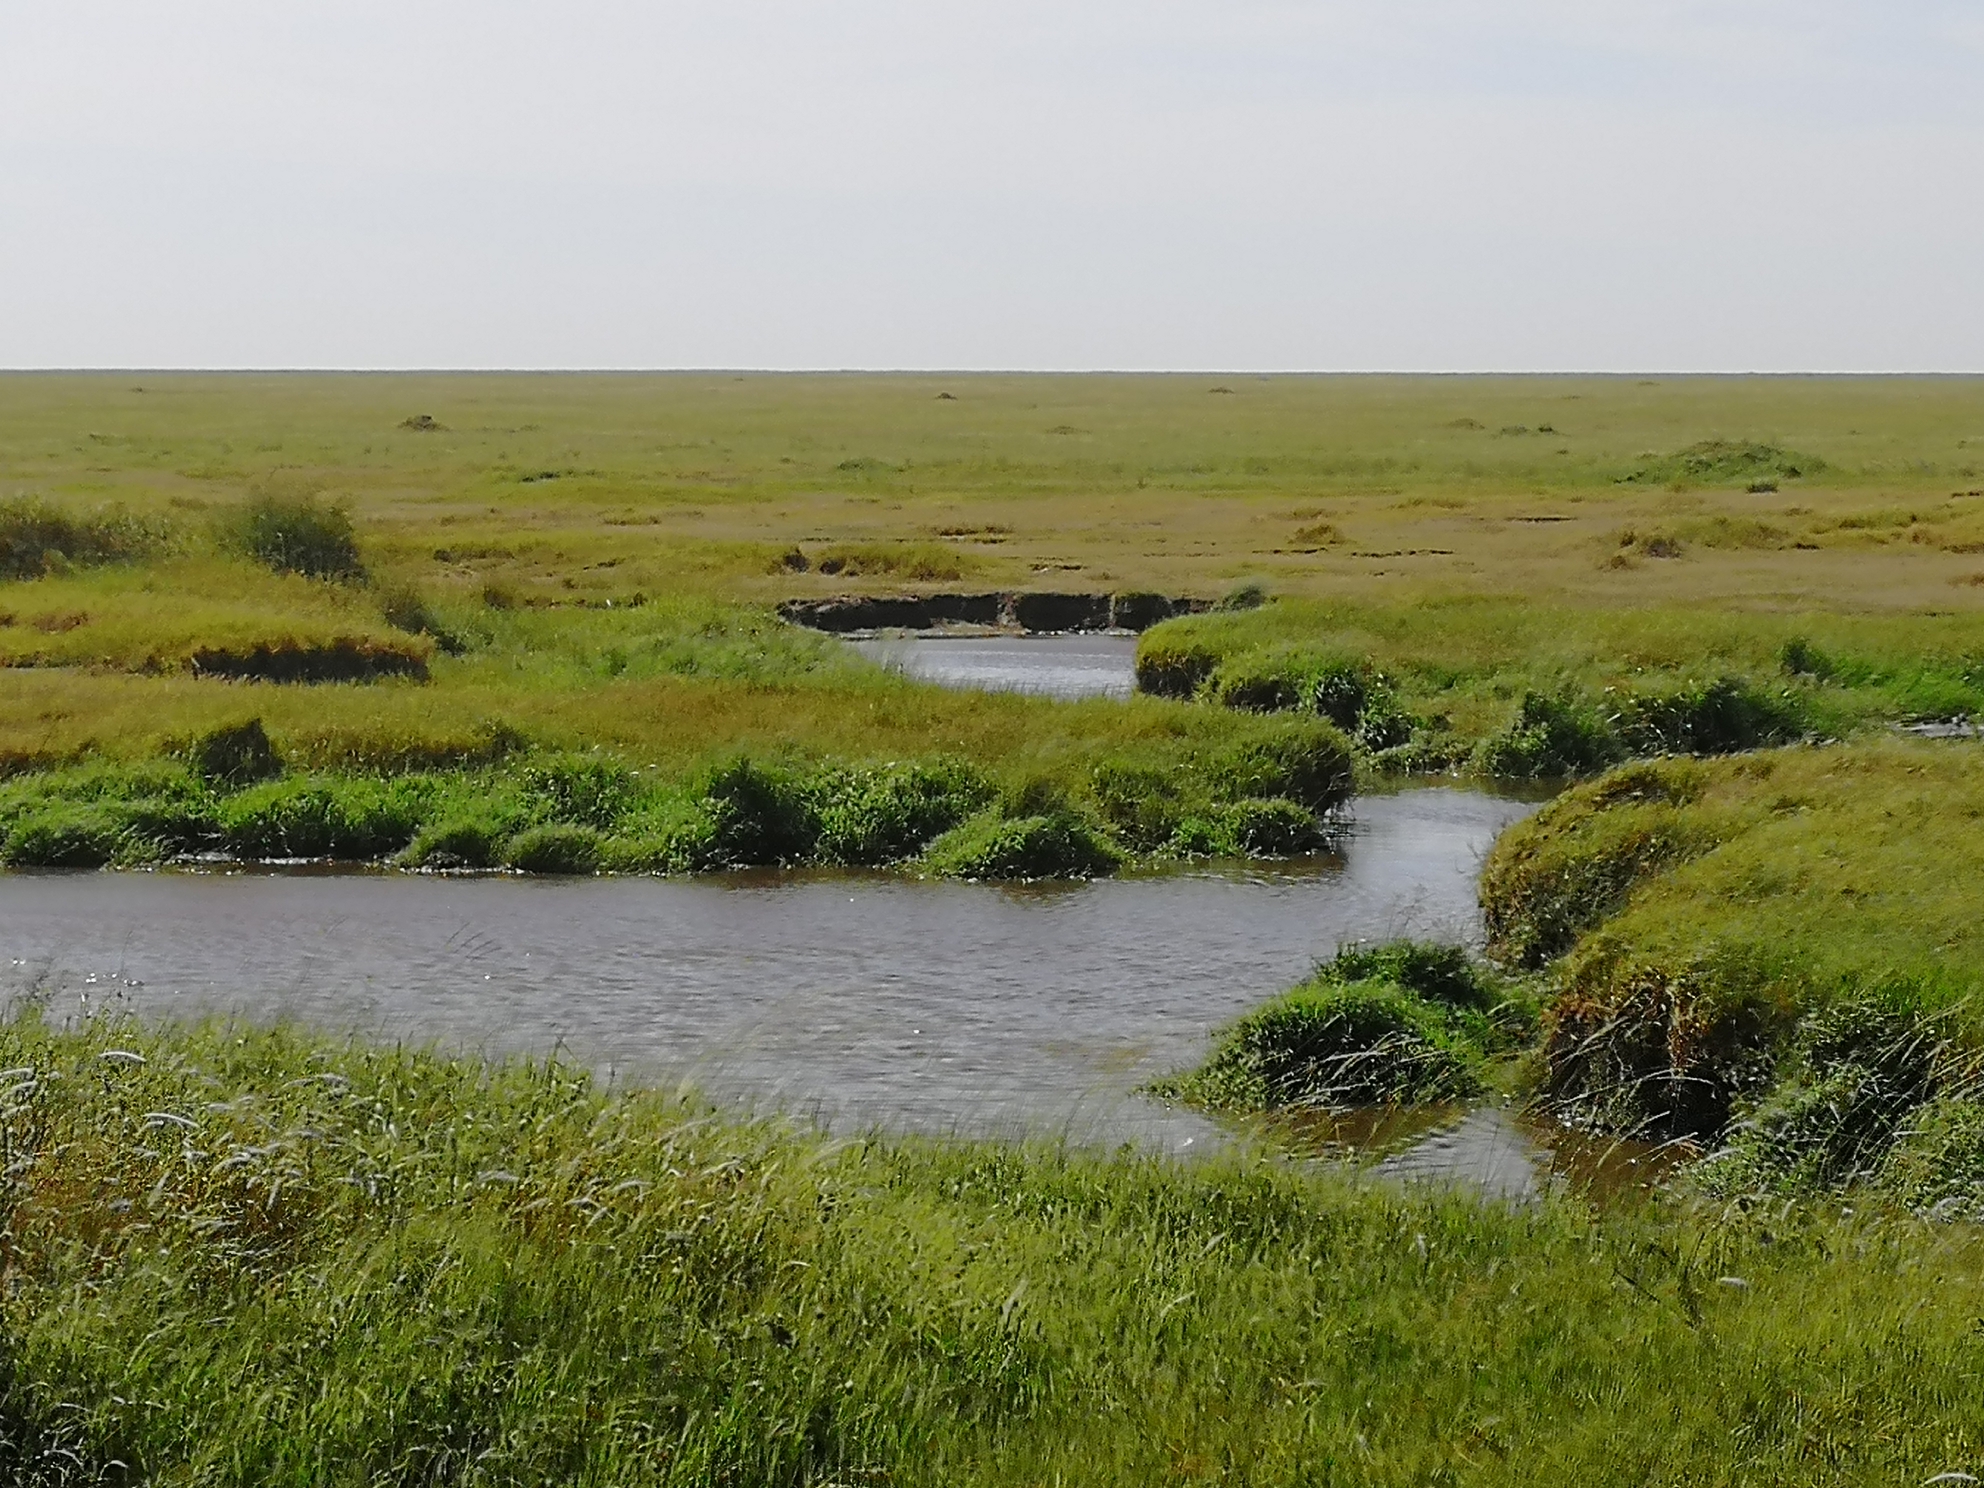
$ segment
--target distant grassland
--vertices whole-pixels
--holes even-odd
[[[1758,739],[1974,708],[1984,583],[1984,382],[1967,379],[1785,379],[579,375],[391,376],[104,374],[0,377],[0,500],[70,520],[69,553],[15,555],[0,600],[0,757],[18,767],[96,754],[129,757],[256,715],[296,758],[366,767],[436,760],[500,727],[555,748],[602,744],[638,762],[701,759],[731,745],[875,759],[958,750],[984,762],[1093,755],[1123,733],[1227,728],[1179,713],[951,697],[895,683],[767,619],[775,600],[849,592],[1011,589],[1146,590],[1211,598],[1253,582],[1283,600],[1250,616],[1185,622],[1152,636],[1206,640],[1234,670],[1334,650],[1379,674],[1394,712],[1348,723],[1401,768],[1556,774],[1564,728],[1590,733],[1609,689],[1708,686],[1729,672],[1753,689],[1796,692],[1799,708]],[[338,581],[272,574],[228,545],[227,527],[249,502],[312,502],[349,512],[362,567]],[[1784,669],[1784,645],[1806,639],[1838,663],[1827,675]],[[308,690],[214,678],[376,679]],[[1610,762],[1602,738],[1577,770]]]

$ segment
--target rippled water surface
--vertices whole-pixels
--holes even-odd
[[[1094,696],[1128,697],[1134,690],[1135,635],[1073,634],[1042,636],[890,636],[849,642],[872,659],[901,669],[909,675],[950,687],[1027,692],[1066,698]]]
[[[725,1100],[816,1114],[836,1126],[984,1132],[1065,1131],[1084,1140],[1153,1140],[1178,1148],[1210,1136],[1208,1124],[1135,1095],[1138,1085],[1201,1058],[1208,1032],[1296,979],[1344,940],[1405,934],[1473,937],[1475,871],[1498,830],[1531,808],[1473,792],[1438,789],[1361,799],[1342,855],[1261,871],[1134,876],[1088,884],[1014,887],[844,875],[743,875],[703,880],[447,878],[381,874],[92,873],[0,876],[0,946],[11,993],[40,987],[57,1013],[121,1005],[148,1015],[222,1011],[499,1052],[554,1050],[639,1081],[687,1077]]]

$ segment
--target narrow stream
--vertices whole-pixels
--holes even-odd
[[[150,1017],[227,1013],[497,1053],[561,1051],[618,1077],[643,1081],[687,1079],[726,1102],[809,1114],[838,1129],[1059,1133],[1102,1144],[1135,1140],[1183,1150],[1216,1135],[1206,1120],[1137,1095],[1139,1085],[1202,1057],[1208,1032],[1294,981],[1345,940],[1410,935],[1468,939],[1475,935],[1474,874],[1497,831],[1532,808],[1476,792],[1434,789],[1360,799],[1343,854],[1272,867],[1139,875],[1085,884],[1002,886],[848,874],[747,874],[700,880],[449,878],[357,873],[104,873],[0,875],[0,992],[43,997],[57,1016],[124,1008]]]

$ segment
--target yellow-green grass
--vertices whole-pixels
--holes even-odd
[[[1715,605],[1606,608],[1502,596],[1445,596],[1409,603],[1287,598],[1246,612],[1197,615],[1169,621],[1146,633],[1139,647],[1139,671],[1154,688],[1202,677],[1197,691],[1208,699],[1255,700],[1263,680],[1286,676],[1285,701],[1310,708],[1312,677],[1333,667],[1354,666],[1417,727],[1416,737],[1451,761],[1510,726],[1526,693],[1574,698],[1598,720],[1617,722],[1639,702],[1721,679],[1736,679],[1772,706],[1790,735],[1837,736],[1898,720],[1941,719],[1984,711],[1984,612],[1841,612],[1814,606],[1757,611]],[[1722,747],[1769,740],[1733,738]]]
[[[1951,581],[1983,569],[1984,502],[1950,493],[1984,487],[1984,381],[1976,379],[1247,377],[1170,377],[577,375],[389,376],[10,375],[0,407],[0,489],[194,515],[258,489],[322,490],[350,504],[379,566],[461,585],[495,574],[532,591],[602,595],[689,584],[750,598],[896,585],[897,576],[768,572],[781,552],[894,541],[942,545],[975,560],[974,583],[1214,592],[1247,575],[1292,594],[1442,590],[1564,594],[1601,605],[1705,597],[1765,605],[1803,597],[1823,607],[1976,608],[1980,596]],[[1825,463],[1759,494],[1734,481],[1620,483],[1658,455],[1712,440],[1760,441]],[[1607,567],[1628,531],[1680,537],[1679,559],[1633,558],[1636,568]],[[428,433],[400,426],[423,410],[445,427]]]
[[[505,375],[120,375],[9,375],[0,384],[0,493],[86,510],[117,507],[172,529],[181,557],[95,575],[0,584],[0,613],[91,616],[73,630],[1,629],[6,655],[111,668],[147,662],[156,635],[183,654],[208,628],[272,645],[322,624],[376,631],[410,588],[469,645],[459,661],[431,657],[434,683],[418,700],[332,695],[246,706],[326,736],[393,740],[496,721],[641,753],[678,752],[681,727],[624,689],[627,634],[601,629],[600,611],[695,600],[726,608],[725,634],[760,626],[775,600],[847,592],[1013,588],[1152,591],[1213,597],[1248,579],[1290,598],[1253,623],[1294,644],[1335,636],[1416,674],[1460,738],[1504,729],[1528,687],[1568,679],[1599,690],[1646,664],[1693,676],[1726,663],[1767,672],[1779,637],[1805,633],[1890,671],[1966,651],[1984,593],[1984,382],[1976,379]],[[0,746],[18,758],[87,741],[117,751],[242,712],[242,699],[151,676],[73,678],[49,691],[0,675]],[[318,592],[208,564],[216,525],[244,500],[317,496],[351,510],[371,582]],[[952,704],[917,700],[906,711],[867,696],[763,705],[793,718],[794,737],[870,755],[975,743]],[[668,706],[753,744],[761,704],[673,692]],[[1104,715],[991,704],[987,731],[1088,729]],[[1892,688],[1833,710],[1842,727],[1914,706]],[[750,677],[783,696],[803,667],[786,654]],[[531,615],[505,635],[477,615]],[[708,676],[677,650],[670,675]],[[851,670],[830,668],[833,688],[859,690]],[[94,604],[62,599],[67,584],[88,585]]]
[[[246,562],[188,556],[141,567],[115,565],[0,586],[0,667],[94,667],[153,674],[197,671],[205,658],[249,655],[258,649],[279,653],[311,653],[346,648],[424,668],[434,649],[431,640],[394,631],[381,617],[376,599],[364,591],[271,572]]]
[[[1984,920],[1978,915],[1978,875],[1984,868],[1984,753],[1973,741],[1892,741],[1866,745],[1780,750],[1715,761],[1670,760],[1627,766],[1571,791],[1502,836],[1483,871],[1482,896],[1494,951],[1523,965],[1554,964],[1546,1081],[1558,1095],[1594,1120],[1638,1121],[1712,1137],[1729,1114],[1771,1087],[1785,1055],[1814,1015],[1849,1003],[1883,1010],[1906,1035],[1916,1028],[1943,1050],[1936,1078],[1971,1095],[1984,1042]]]
[[[480,1063],[282,1032],[93,1025],[59,1034],[28,1017],[0,1028],[8,1168],[0,1466],[25,1488],[104,1480],[218,1484],[1152,1484],[1915,1483],[1984,1464],[1976,1398],[1980,1249],[1973,1229],[1792,1206],[1754,1217],[1669,1204],[1597,1216],[1566,1202],[1521,1209],[1374,1187],[1239,1156],[1196,1163],[937,1141],[834,1141],[776,1124],[743,1125],[651,1091],[604,1092],[568,1068]]]

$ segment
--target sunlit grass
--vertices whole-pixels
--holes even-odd
[[[1667,1205],[1594,1217],[1571,1203],[1523,1209],[1373,1188],[1237,1156],[1181,1167],[1156,1159],[942,1142],[831,1141],[777,1124],[743,1125],[653,1092],[603,1092],[570,1068],[484,1064],[280,1032],[143,1030],[109,1023],[59,1035],[28,1019],[2,1030],[9,1161],[4,1432],[9,1480],[32,1486],[137,1477],[192,1485],[313,1483],[1261,1483],[1917,1481],[1977,1466],[1983,1447],[1969,1381],[1984,1358],[1974,1324],[1980,1252],[1973,1232],[1902,1219],[1793,1209],[1755,1218]]]

